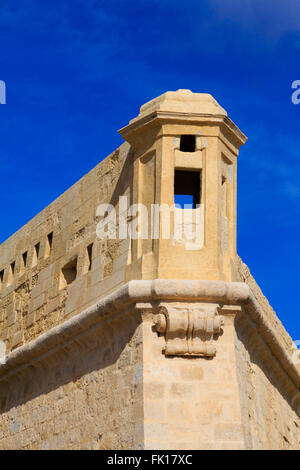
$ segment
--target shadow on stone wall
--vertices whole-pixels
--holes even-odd
[[[138,314],[132,312],[113,322],[100,327],[95,327],[87,334],[77,337],[63,348],[45,357],[39,363],[31,364],[21,370],[15,375],[2,382],[0,394],[1,413],[0,436],[0,448],[134,448],[142,446],[142,361],[141,320]]]
[[[235,326],[237,337],[237,353],[238,375],[244,425],[247,437],[248,447],[261,448],[262,443],[269,443],[268,448],[298,448],[299,444],[298,440],[300,422],[297,413],[297,408],[299,401],[299,392],[268,347],[264,342],[245,312],[242,312],[235,317]]]

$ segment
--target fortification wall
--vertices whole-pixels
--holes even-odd
[[[299,448],[299,375],[284,366],[281,358],[272,353],[268,338],[261,334],[259,321],[253,320],[253,305],[252,292],[245,283],[225,283],[221,281],[172,281],[168,280],[142,281],[126,284],[88,309],[41,336],[36,340],[12,352],[0,367],[0,448],[43,448],[104,448],[127,449],[135,448],[220,449],[268,449]],[[209,343],[201,329],[200,317],[216,310],[224,317],[223,328],[217,333],[209,334]],[[170,319],[165,330],[157,330],[157,320],[163,310]],[[205,345],[216,348],[216,355],[200,357],[196,352]],[[175,349],[170,355],[165,351],[173,345]],[[257,315],[263,316],[263,311],[258,307]]]
[[[179,90],[167,93],[141,109],[141,114],[119,132],[130,143],[125,143],[20,230],[0,246],[0,340],[5,342],[6,354],[0,342],[0,449],[132,449],[137,448],[272,449],[299,448],[300,371],[294,360],[295,346],[247,268],[236,255],[236,160],[240,146],[247,140],[211,96]],[[143,203],[148,209],[153,202],[173,206],[175,195],[182,195],[183,189],[175,182],[196,169],[195,186],[190,195],[203,204],[202,233],[201,244],[176,246],[173,236],[163,238],[161,231],[156,239],[98,239],[96,228],[99,219],[96,210],[100,203],[111,204],[119,214],[119,196],[127,196],[129,204]],[[131,213],[126,213],[126,220],[145,227],[150,220],[150,211],[142,223]],[[192,137],[192,148],[184,146],[185,136]]]
[[[122,317],[98,323],[96,327],[84,334],[76,337],[76,341],[67,343],[44,357],[36,357],[37,361],[27,364],[24,369],[14,370],[14,374],[0,381],[0,449],[141,449],[144,444],[143,415],[143,365],[142,328],[139,314],[133,311],[125,311]]]
[[[237,374],[240,392],[240,398],[245,438],[245,447],[249,449],[300,449],[299,391],[265,341],[258,328],[249,315],[245,307],[235,320],[235,335],[237,366]],[[257,284],[246,265],[238,258],[237,263],[237,269],[239,280],[248,284],[260,307],[262,314],[270,329],[285,352],[292,357],[295,352],[295,345]]]
[[[130,257],[128,240],[108,240],[101,243],[96,234],[97,217],[96,209],[100,203],[110,203],[117,207],[119,195],[130,195],[132,180],[129,145],[125,143],[79,181],[0,246],[0,340],[5,341],[7,353],[74,315],[122,283],[125,278],[125,269]]]

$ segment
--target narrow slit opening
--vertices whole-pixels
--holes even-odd
[[[22,254],[22,259],[24,268],[26,268],[27,264],[27,257],[28,253],[27,251]]]
[[[77,276],[77,257],[76,257],[71,260],[61,269],[60,284],[60,289],[61,289],[72,283],[76,278]]]
[[[38,261],[40,249],[40,243],[37,243],[34,247],[33,253],[32,266],[32,267],[36,266]]]
[[[2,287],[4,280],[4,269],[0,271],[0,287]]]
[[[15,262],[13,262],[10,264],[8,280],[8,285],[12,284],[15,272]]]
[[[49,257],[51,255],[53,240],[53,232],[52,232],[47,235],[46,248],[45,253],[45,257]]]
[[[87,271],[91,271],[92,265],[92,256],[93,248],[93,244],[89,244],[91,245],[88,245],[87,250]]]
[[[28,255],[27,251],[23,253],[21,257],[21,261],[20,274],[21,275],[25,272],[27,264],[27,253]]]

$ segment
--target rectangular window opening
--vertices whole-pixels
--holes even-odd
[[[185,152],[195,152],[196,148],[196,136],[194,135],[181,135],[180,140],[180,151]]]
[[[201,172],[197,171],[175,170],[174,185],[174,202],[182,208],[188,204],[194,209],[200,204],[201,192]]]
[[[76,278],[77,276],[77,257],[76,257],[71,260],[63,267],[61,271],[60,282],[60,289],[61,289],[72,283]]]

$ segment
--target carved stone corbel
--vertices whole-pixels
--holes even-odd
[[[223,317],[218,314],[219,308],[219,304],[202,304],[183,306],[165,304],[159,306],[158,314],[156,315],[154,320],[156,329],[159,333],[164,333],[166,341],[165,355],[171,355],[206,356],[211,357],[216,355],[216,348],[214,344],[213,337],[221,332],[221,328],[224,323]]]

